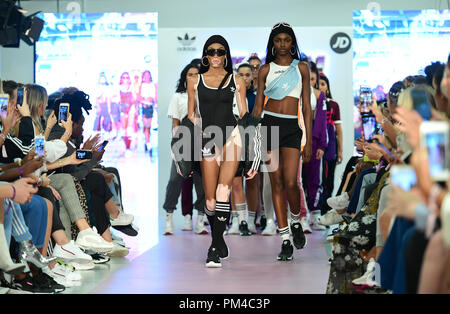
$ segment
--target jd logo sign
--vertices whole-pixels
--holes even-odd
[[[342,54],[347,52],[351,47],[351,38],[345,33],[340,32],[333,35],[330,41],[330,45],[332,50],[337,53]]]

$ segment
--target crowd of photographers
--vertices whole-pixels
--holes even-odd
[[[326,200],[332,210],[318,218],[320,224],[333,227],[327,239],[332,245],[331,267],[326,293],[450,293],[450,200],[448,163],[449,159],[450,77],[450,56],[447,64],[436,62],[426,67],[424,76],[411,76],[394,84],[387,95],[386,102],[377,102],[374,96],[371,104],[360,103],[361,111],[375,118],[381,129],[369,138],[363,136],[354,142],[361,157],[355,155],[347,163],[337,195]]]

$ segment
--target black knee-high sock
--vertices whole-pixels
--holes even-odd
[[[223,234],[225,230],[230,217],[231,206],[229,202],[222,202],[216,201],[216,205],[214,221],[213,240],[213,241],[217,240],[221,240],[221,243],[223,240]]]
[[[205,205],[204,210],[206,215],[211,229],[211,235],[213,235],[214,222],[215,212],[216,211],[210,211]]]

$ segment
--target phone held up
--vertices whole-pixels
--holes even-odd
[[[43,135],[39,135],[35,137],[35,152],[37,155],[37,157],[43,157],[45,153],[45,139]]]
[[[403,165],[393,165],[391,168],[390,172],[391,174],[391,178],[393,185],[399,186],[404,190],[409,190],[416,184],[417,180],[416,175],[414,170],[411,166]]]
[[[77,150],[76,153],[76,159],[80,160],[87,159],[92,159],[92,151],[90,150]]]
[[[17,106],[22,106],[23,102],[24,94],[24,89],[23,87],[19,87],[17,91]]]
[[[69,110],[70,104],[68,103],[61,103],[59,107],[59,112],[58,123],[61,127],[61,121],[67,121],[68,119]]]
[[[7,114],[8,105],[9,99],[9,95],[7,94],[0,94],[0,115],[4,118],[6,118]]]
[[[450,178],[450,170],[449,155],[450,151],[449,146],[449,123],[442,121],[424,121],[420,127],[420,142],[422,147],[426,148],[428,155],[430,171],[430,175],[434,181],[445,182]]]
[[[361,85],[360,88],[359,98],[360,106],[360,112],[363,113],[369,113],[370,111],[369,107],[371,106],[372,102],[372,90],[369,86]]]

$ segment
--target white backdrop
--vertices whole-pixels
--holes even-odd
[[[171,162],[170,153],[170,138],[171,120],[167,117],[168,105],[173,94],[181,71],[192,59],[201,57],[201,51],[205,42],[211,35],[219,34],[225,37],[229,44],[232,56],[243,56],[247,57],[252,53],[256,52],[261,57],[265,57],[265,50],[270,32],[270,28],[225,28],[221,29],[191,28],[159,28],[159,76],[160,82],[158,94],[159,134],[159,207],[162,214],[162,206],[164,202],[166,186],[169,178]],[[329,78],[333,97],[340,104],[344,136],[344,163],[353,155],[353,108],[352,85],[352,49],[343,54],[337,54],[330,47],[330,40],[333,35],[341,31],[352,37],[352,27],[294,27],[295,32],[301,51],[314,60],[319,56],[325,56],[324,72]],[[336,182],[340,177],[345,165],[339,165],[336,172]],[[176,216],[176,225],[180,226],[181,211]],[[187,33],[189,39],[184,39]]]

